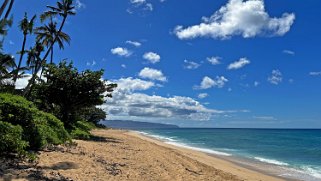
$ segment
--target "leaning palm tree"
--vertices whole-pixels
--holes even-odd
[[[65,24],[66,20],[69,15],[75,15],[75,6],[73,6],[73,0],[61,0],[61,2],[57,2],[57,6],[56,7],[52,6],[48,6],[46,7],[50,9],[49,10],[43,13],[40,18],[42,22],[49,18],[51,19],[54,16],[59,16],[63,17],[62,22],[57,32],[57,34],[60,34]],[[46,59],[49,54],[50,50],[51,52],[51,47],[53,47],[57,40],[58,41],[59,36],[55,36],[55,38],[48,49],[48,50],[43,59]]]
[[[0,9],[0,17],[1,17],[8,4],[10,0],[5,0],[1,6]]]
[[[39,27],[35,29],[35,34],[37,35],[36,40],[43,43],[41,44],[46,47],[49,48],[51,47],[50,51],[51,53],[50,64],[54,63],[53,62],[53,54],[54,46],[51,46],[51,45],[55,39],[60,49],[64,49],[64,42],[67,42],[69,45],[71,39],[69,35],[61,31],[57,31],[56,27],[57,23],[52,21],[47,25],[46,25]]]
[[[17,70],[13,79],[14,82],[16,82],[21,66],[22,60],[25,53],[25,48],[27,36],[28,34],[32,34],[33,31],[34,21],[36,17],[36,15],[35,15],[30,19],[32,20],[28,20],[27,13],[25,13],[24,18],[20,21],[19,26],[20,29],[23,33],[24,38],[23,39],[22,48],[20,54],[20,58],[18,63]]]
[[[4,19],[8,19],[9,16],[13,6],[14,2],[14,0],[11,0],[8,8],[4,17]]]
[[[52,18],[54,16],[60,16],[63,18],[60,27],[57,32],[59,35],[63,28],[67,18],[70,15],[75,15],[75,6],[73,6],[73,0],[61,0],[61,2],[57,2],[57,7],[51,6],[47,6],[49,9],[50,10],[41,15],[41,20],[44,21],[48,18]],[[35,81],[37,73],[40,71],[41,67],[38,67],[38,68],[33,74],[23,94],[24,96],[28,95],[31,90],[31,88]],[[45,62],[52,48],[56,42],[58,38],[58,36],[55,36],[55,38],[48,49],[41,61],[42,62],[41,64],[42,66]]]

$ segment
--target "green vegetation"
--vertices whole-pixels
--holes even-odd
[[[106,97],[110,97],[117,84],[109,84],[102,79],[104,71],[93,71],[89,70],[79,71],[74,67],[73,63],[69,63],[65,60],[55,63],[54,54],[54,48],[56,44],[61,50],[65,48],[65,43],[70,44],[71,38],[67,33],[63,32],[63,28],[68,17],[75,14],[75,7],[72,0],[59,0],[55,6],[47,6],[47,10],[38,16],[34,15],[29,19],[26,12],[18,26],[22,33],[22,43],[17,52],[19,58],[15,60],[13,55],[8,54],[3,51],[2,46],[5,37],[13,22],[13,15],[9,18],[12,8],[14,8],[14,0],[5,0],[0,7],[0,51],[0,155],[8,154],[21,156],[28,155],[31,150],[35,151],[44,149],[49,146],[63,144],[72,140],[70,138],[83,139],[91,139],[90,131],[98,126],[100,121],[106,119],[106,113],[101,109],[96,107],[103,104]],[[15,88],[15,84],[20,78],[24,78],[28,73],[29,81],[27,86],[19,90]],[[37,21],[37,17],[40,17],[40,21]],[[28,48],[28,44],[33,45]]]
[[[21,146],[20,148],[30,149],[37,150],[42,149],[49,145],[58,145],[70,140],[70,136],[65,129],[62,122],[52,115],[41,111],[36,108],[33,103],[20,96],[16,96],[11,94],[1,93],[0,96],[0,120],[7,127],[3,127],[3,133],[7,134],[8,140],[8,144],[13,140],[17,139],[17,144]],[[28,146],[19,142],[19,133],[22,138],[24,142],[28,143]],[[17,136],[17,138],[10,138],[10,136]],[[16,130],[12,132],[10,129]]]

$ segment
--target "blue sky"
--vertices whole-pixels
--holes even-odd
[[[299,1],[283,0],[279,1],[247,0],[201,0],[111,0],[107,1],[91,0],[76,1],[77,15],[69,19],[64,29],[72,38],[71,44],[63,51],[56,51],[55,63],[65,58],[72,60],[79,69],[105,69],[104,79],[120,84],[113,97],[102,107],[109,113],[109,119],[121,119],[169,123],[192,127],[219,127],[302,128],[321,128],[321,51],[321,26],[319,22],[321,2],[316,0]],[[38,14],[45,9],[45,5],[52,4],[53,1],[31,1],[16,3],[13,10],[15,23],[6,38],[4,50],[13,54],[19,50],[22,42],[22,34],[17,29],[17,23],[26,11],[29,15]],[[28,42],[32,42],[31,36]]]

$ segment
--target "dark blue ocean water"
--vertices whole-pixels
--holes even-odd
[[[201,129],[182,128],[178,129],[164,129],[142,130],[143,134],[157,138],[171,144],[227,157],[232,157],[245,158],[257,162],[261,162],[268,165],[273,166],[277,169],[284,168],[283,173],[277,173],[281,175],[304,180],[321,180],[321,130],[297,130],[275,129]]]

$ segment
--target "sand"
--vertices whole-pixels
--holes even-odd
[[[237,165],[225,160],[200,152],[169,145],[157,140],[146,137],[134,132],[118,130],[105,130],[104,129],[91,131],[95,135],[94,139],[89,141],[75,140],[76,146],[61,146],[54,149],[40,152],[37,163],[24,163],[10,164],[0,160],[0,180],[82,180],[86,181],[127,180],[157,180],[192,181],[205,180],[218,181],[229,180],[233,181],[244,180],[256,180],[268,181],[281,179],[266,175]]]

